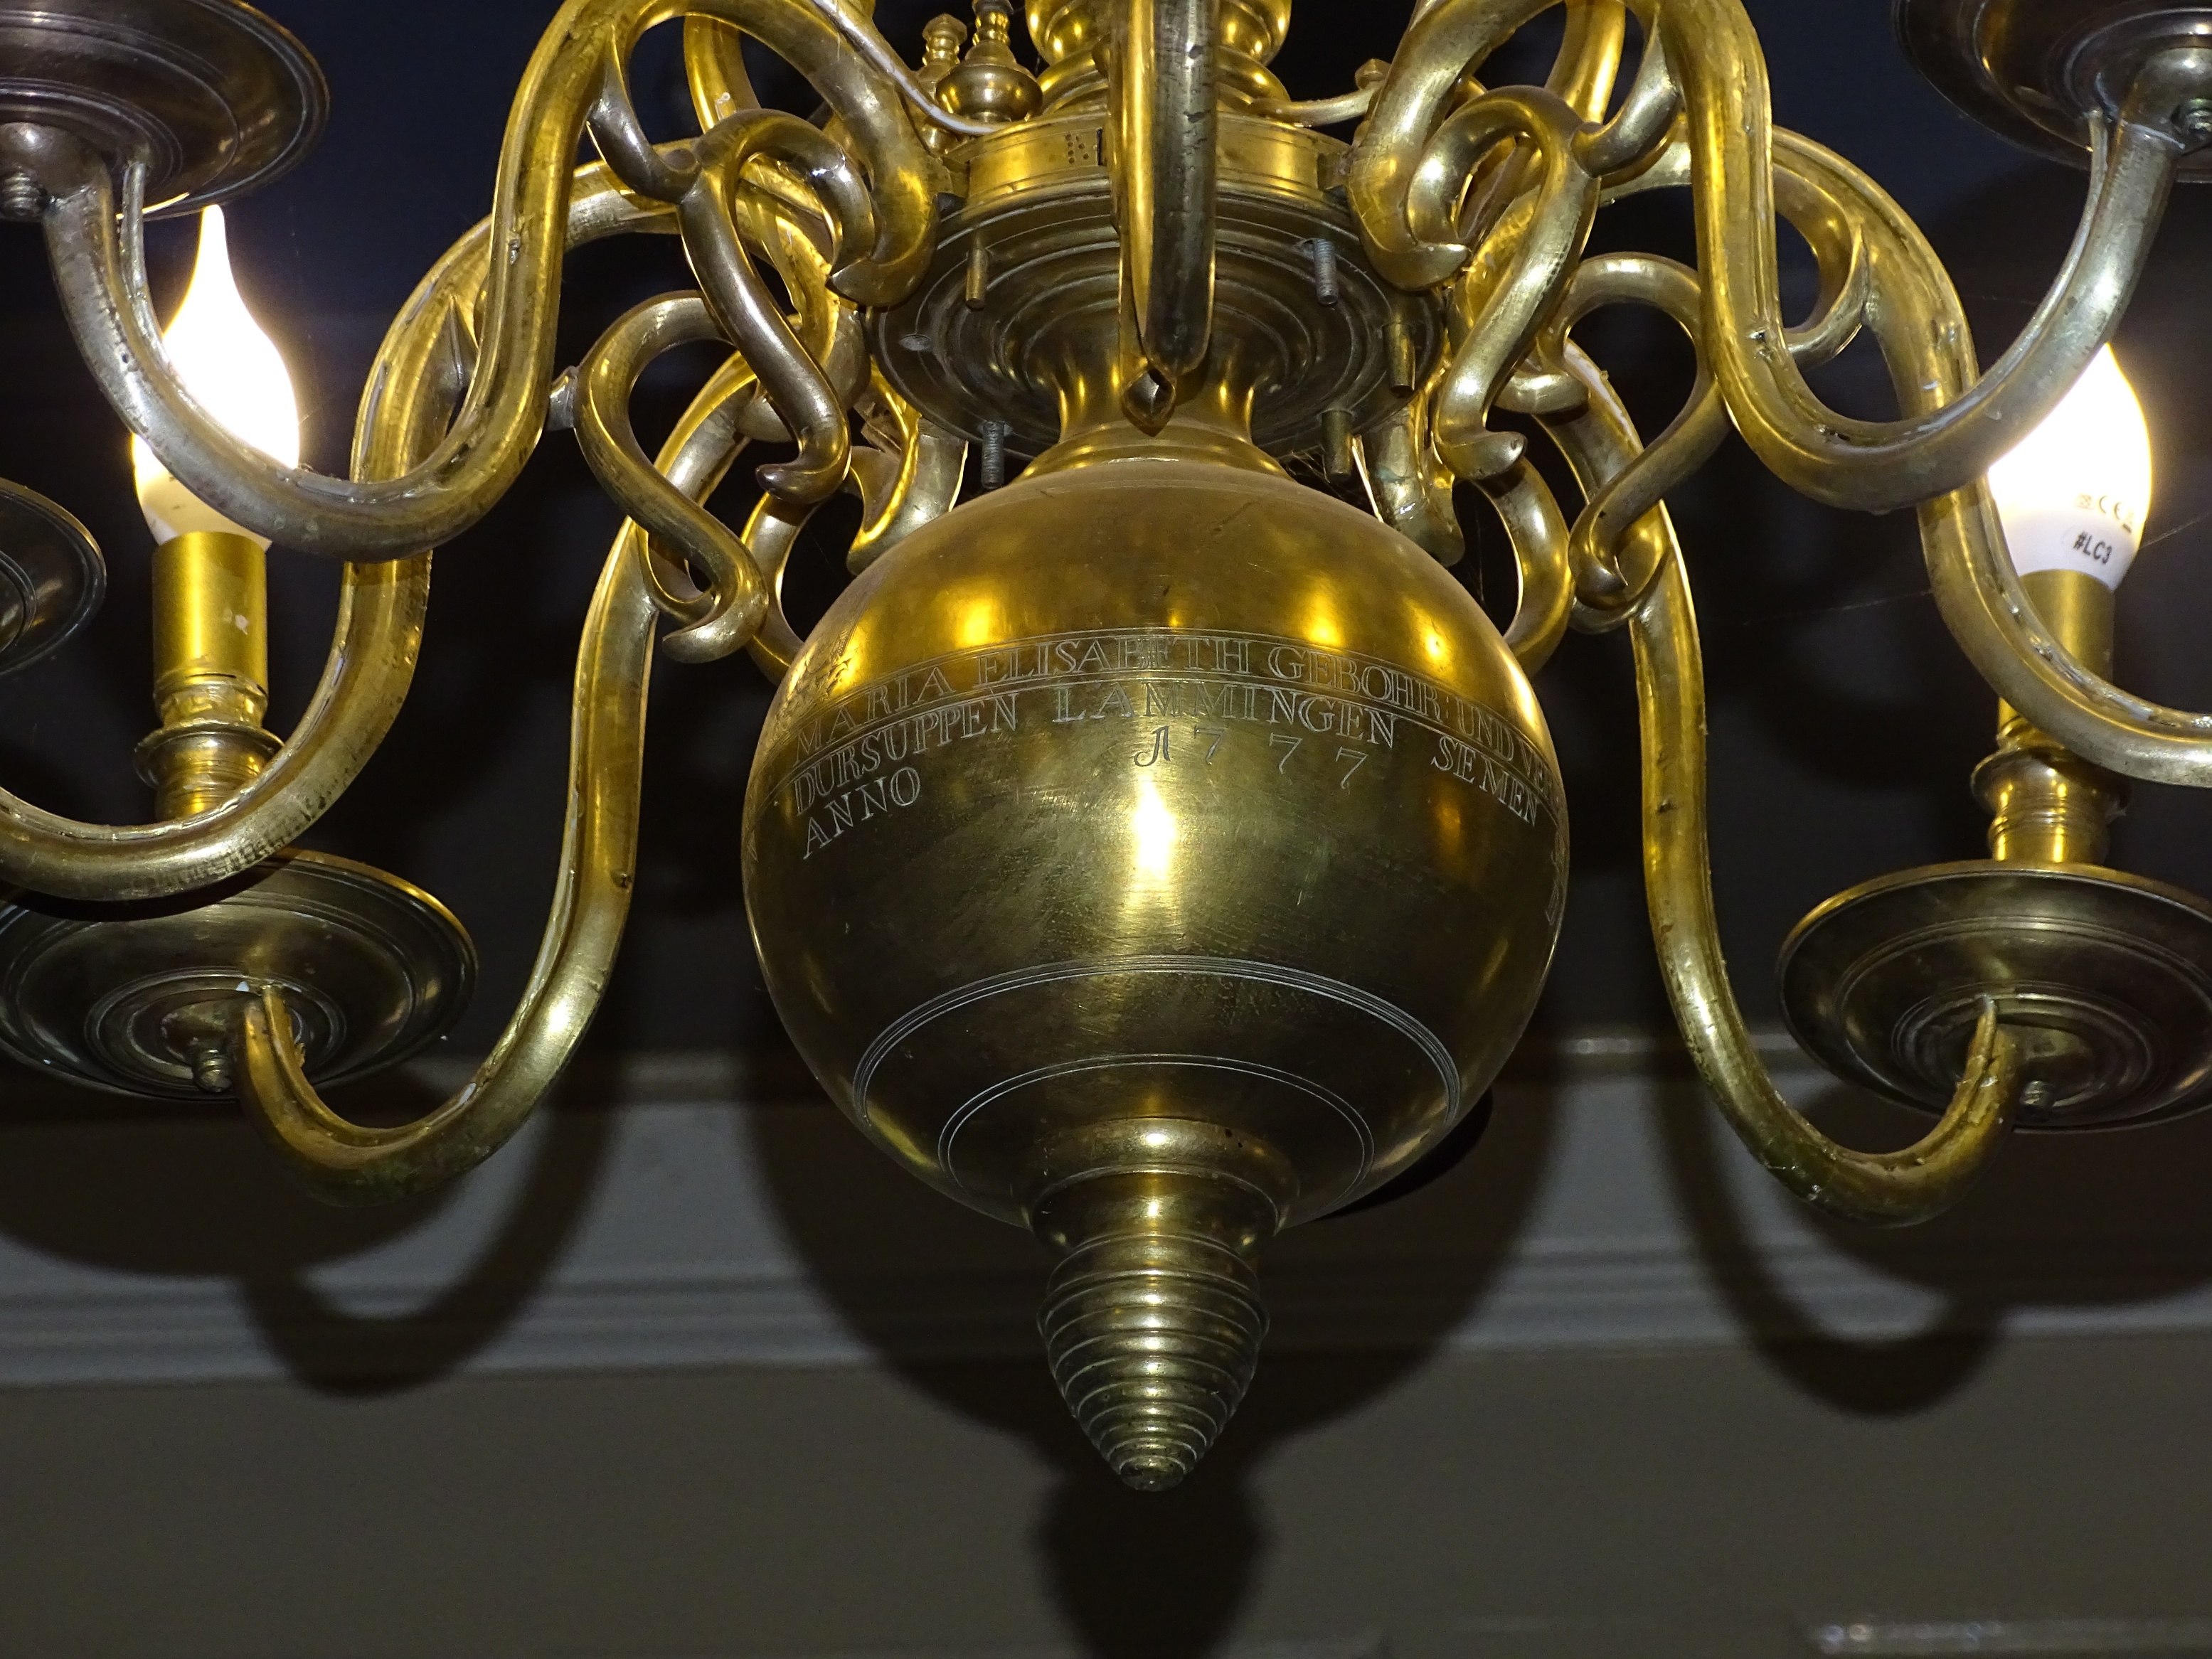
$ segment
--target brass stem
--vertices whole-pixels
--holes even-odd
[[[198,532],[179,537],[158,546],[154,556],[154,696],[161,726],[139,746],[140,775],[157,790],[157,811],[165,820],[192,816],[228,799],[258,776],[278,744],[261,724],[268,702],[265,555],[259,542],[239,534]]]
[[[2124,781],[2080,758],[2002,701],[1998,706],[1998,749],[1976,769],[1973,781],[1977,796],[1993,815],[1988,837],[1991,857],[2001,861],[2100,864],[2109,851],[2109,825],[2125,808]],[[2114,592],[2094,576],[2075,570],[2045,570],[2024,576],[2022,585],[2045,628],[2074,659],[2099,677],[2110,677],[2112,659]]]

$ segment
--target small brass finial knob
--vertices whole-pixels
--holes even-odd
[[[923,26],[924,56],[916,77],[926,86],[934,88],[959,62],[961,48],[968,35],[967,25],[948,14],[939,14]]]
[[[1042,94],[1036,79],[1016,60],[1009,41],[1010,9],[1006,0],[975,0],[975,37],[959,67],[950,71],[936,87],[938,100],[950,112],[963,118],[994,124],[1024,120],[1035,114],[1042,106]]]

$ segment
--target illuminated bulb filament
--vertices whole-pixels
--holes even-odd
[[[287,465],[297,465],[300,454],[299,416],[292,383],[277,348],[249,313],[234,279],[222,209],[210,207],[204,213],[197,264],[185,301],[162,338],[180,382],[200,405],[242,441]],[[191,495],[140,439],[133,438],[133,460],[139,500],[149,526],[159,542],[191,532],[249,533]]]
[[[2049,569],[2081,570],[2117,588],[2136,554],[2152,493],[2152,458],[2148,428],[2140,405],[2110,348],[2106,346],[2043,422],[1990,470],[1989,479],[2016,570],[2022,575]]]

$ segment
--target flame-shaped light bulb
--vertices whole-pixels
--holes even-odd
[[[197,264],[185,301],[162,336],[176,375],[195,399],[237,437],[287,465],[297,465],[301,453],[296,396],[281,354],[246,308],[233,275],[222,210],[212,206],[203,213]],[[265,548],[267,544],[193,496],[167,469],[143,441],[134,437],[132,447],[137,492],[143,511],[157,542],[166,543],[187,533],[210,532],[246,536]]]
[[[2094,358],[2081,378],[2044,421],[1990,469],[1988,477],[2015,568],[2022,575],[2049,569],[2079,570],[2116,589],[2136,556],[2152,492],[2152,458],[2148,430],[2140,405],[2109,345]]]

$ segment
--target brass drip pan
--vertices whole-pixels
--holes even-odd
[[[313,1078],[319,1085],[341,1084],[404,1059],[443,1033],[465,1008],[477,974],[475,949],[461,925],[432,896],[382,872],[331,855],[289,850],[215,888],[161,902],[81,905],[21,893],[0,909],[0,1050],[39,1071],[98,1089],[143,1097],[188,1099],[228,1090],[203,1071],[196,1077],[195,1048],[219,1038],[228,1003],[239,994],[271,984],[283,991]]]
[[[240,0],[0,0],[0,125],[20,122],[67,130],[117,164],[137,154],[147,159],[149,216],[189,213],[258,187],[295,164],[319,138],[328,107],[327,87],[313,59],[287,30]]]
[[[2154,53],[2179,47],[2212,47],[2212,6],[2160,0],[1897,0],[1893,18],[1900,41],[1915,66],[1944,96],[1970,117],[2016,144],[2082,167],[2089,160],[2088,112],[2115,112],[2136,70]],[[2212,150],[2201,149],[2180,159],[2179,177],[2212,179]]]
[[[15,673],[44,659],[70,639],[97,611],[106,593],[105,562],[90,532],[62,507],[27,489],[0,479],[0,674]]]
[[[1783,1012],[1798,1042],[1838,1077],[1907,1105],[1940,1112],[1952,1096],[1983,997],[1995,998],[2003,1023],[2023,1046],[2029,1082],[2018,1121],[2025,1128],[2081,1129],[2179,1116],[2204,1103],[2212,1089],[2212,907],[2192,894],[2140,877],[2092,866],[1969,861],[1906,871],[1851,889],[1818,908],[1795,930],[1782,951],[1779,971]]]

